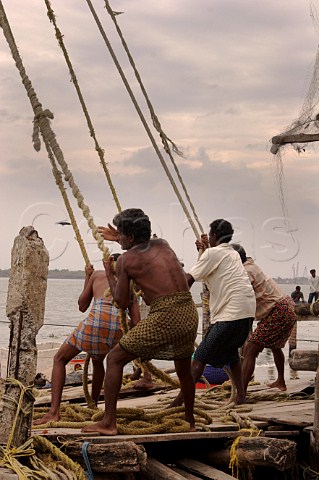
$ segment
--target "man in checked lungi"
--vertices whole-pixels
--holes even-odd
[[[117,304],[122,308],[126,308],[130,305],[132,297],[130,289],[132,279],[138,290],[142,290],[143,299],[150,307],[149,315],[126,333],[107,357],[107,366],[104,386],[105,398],[105,414],[101,421],[82,429],[86,432],[97,432],[107,435],[117,435],[116,412],[117,401],[122,379],[123,367],[136,358],[174,360],[175,366],[185,401],[185,419],[189,424],[190,431],[195,431],[195,422],[193,413],[195,390],[195,385],[191,373],[191,358],[197,333],[198,321],[197,310],[188,287],[185,273],[176,255],[165,240],[158,238],[151,238],[151,225],[148,216],[140,209],[131,208],[123,211],[114,217],[113,222],[116,227],[100,227],[99,231],[106,240],[118,241],[125,252],[120,257],[116,264],[116,273],[113,268],[112,259],[104,263],[112,294]]]
[[[79,310],[84,313],[93,301],[89,315],[80,323],[62,345],[54,358],[51,382],[51,406],[48,413],[33,422],[37,426],[48,422],[59,421],[60,417],[59,411],[66,374],[66,365],[77,355],[82,351],[87,352],[91,357],[93,366],[92,387],[92,399],[97,405],[103,383],[105,373],[104,362],[105,357],[119,341],[122,335],[119,311],[113,304],[113,298],[109,290],[109,285],[104,270],[94,271],[92,266],[86,266],[85,271],[85,279],[84,288],[78,300]],[[130,305],[130,315],[132,324],[138,323],[140,318],[138,305],[136,301]]]
[[[274,360],[278,375],[276,380],[268,385],[271,388],[277,388],[283,392],[287,389],[284,377],[284,367],[285,359],[283,349],[289,337],[297,319],[294,309],[294,303],[291,297],[283,292],[272,278],[268,277],[253,260],[251,257],[247,257],[244,248],[239,244],[232,244],[233,248],[238,252],[245,268],[247,272],[256,295],[256,313],[255,317],[258,322],[257,327],[249,337],[244,347],[243,352],[244,359],[242,364],[244,389],[246,390],[249,382],[254,371],[257,356],[265,348],[270,348],[273,354]]]

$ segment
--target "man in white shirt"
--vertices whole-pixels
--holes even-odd
[[[317,276],[316,275],[316,271],[315,269],[311,269],[310,272],[311,276],[309,278],[310,291],[308,299],[308,303],[311,304],[313,301],[313,299],[317,300],[319,296],[319,277]]]
[[[245,392],[243,386],[238,349],[242,347],[249,333],[255,313],[256,307],[255,295],[248,276],[238,255],[229,244],[232,238],[233,232],[232,224],[223,219],[218,219],[211,223],[209,237],[203,234],[200,241],[196,241],[197,248],[204,250],[196,265],[191,269],[187,276],[189,287],[196,281],[204,281],[210,292],[210,303],[211,325],[202,341],[196,350],[192,364],[192,373],[195,383],[199,380],[207,363],[215,367],[230,366],[231,378],[236,387],[237,393],[235,404],[245,403]],[[181,405],[183,398],[180,392],[178,396],[170,406]]]

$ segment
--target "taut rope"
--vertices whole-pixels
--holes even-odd
[[[79,85],[77,79],[73,66],[63,40],[63,36],[59,28],[58,28],[55,15],[53,11],[49,0],[44,0],[47,7],[48,13],[48,17],[50,21],[53,25],[55,30],[55,35],[62,50],[70,73],[72,82],[75,88],[83,111],[86,119],[89,130],[90,136],[94,139],[95,149],[97,151],[102,167],[106,176],[109,187],[118,210],[121,211],[121,206],[106,163],[104,156],[104,151],[99,144],[95,132],[94,128]]]
[[[98,246],[103,253],[104,258],[109,258],[109,250],[105,247],[103,237],[99,234],[98,230],[90,213],[89,207],[84,202],[84,198],[75,182],[72,174],[69,169],[59,145],[56,140],[56,136],[51,127],[49,119],[53,119],[53,114],[48,110],[43,110],[42,105],[38,99],[31,82],[27,75],[6,16],[3,5],[1,0],[0,1],[0,24],[18,70],[30,101],[34,114],[34,123],[33,142],[36,150],[40,150],[40,144],[39,133],[40,131],[51,161],[50,155],[55,158],[61,167],[65,179],[69,184],[80,208],[88,224],[92,231],[93,236],[97,242]]]
[[[162,128],[153,106],[150,100],[143,83],[127,44],[124,38],[121,30],[117,22],[116,16],[109,4],[108,0],[105,0],[105,6],[114,24],[130,63],[134,72],[136,78],[149,109],[153,125],[159,134],[165,151],[168,155],[171,161],[181,185],[199,228],[199,229],[203,234],[203,228],[196,213],[195,208],[191,200],[186,187],[181,176],[177,165],[174,159],[170,147],[170,143],[174,152],[183,157],[183,155],[176,145],[165,133]]]
[[[197,239],[199,239],[200,235],[194,222],[181,195],[174,179],[168,168],[152,133],[140,108],[132,90],[128,82],[121,66],[110,43],[105,31],[93,6],[91,0],[86,0],[89,7],[107,47],[131,99],[135,108],[146,131],[156,153],[177,197],[190,224]]]

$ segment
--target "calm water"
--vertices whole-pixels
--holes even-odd
[[[84,280],[78,279],[48,279],[44,325],[40,330],[37,339],[37,343],[54,342],[63,342],[65,338],[82,319],[85,318],[85,314],[78,311],[77,300],[83,288]],[[319,333],[319,321],[315,320],[313,321],[298,322],[298,348],[311,349],[318,349]],[[0,278],[0,347],[8,347],[9,337],[9,324],[6,315],[6,306],[8,279],[4,278]],[[273,358],[271,352],[266,349],[258,356],[256,372],[261,371],[263,376],[273,380]],[[200,292],[202,287],[200,283],[195,283],[191,290],[196,303],[200,303]],[[294,290],[295,285],[281,285],[282,290],[289,294]],[[160,362],[160,366],[164,368],[172,366],[171,362]],[[302,289],[306,299],[308,295],[308,286],[304,285]],[[285,354],[287,359],[288,345],[285,348]],[[201,337],[199,332],[197,341],[199,342]]]

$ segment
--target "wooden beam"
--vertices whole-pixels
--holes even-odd
[[[198,461],[191,459],[183,459],[178,461],[177,460],[177,465],[187,469],[187,471],[204,476],[209,479],[214,480],[234,480],[234,477],[222,471]]]
[[[306,143],[319,141],[319,134],[316,134],[292,133],[288,133],[272,137],[272,143],[275,145],[281,145],[289,143]]]
[[[105,472],[103,473],[112,472],[114,473],[137,472],[141,471],[141,466],[146,464],[147,456],[144,447],[140,445],[136,445],[134,442],[126,441],[127,442],[105,443],[99,444],[95,443],[91,443],[88,445],[87,452],[93,472]],[[82,442],[67,442],[65,451],[68,456],[85,467],[82,451]]]
[[[319,316],[319,303],[314,302],[316,303],[309,304],[305,302],[302,303],[297,305],[295,305],[294,309],[295,313],[299,316],[310,316],[308,315],[315,316]]]
[[[293,466],[296,460],[296,443],[291,440],[265,437],[241,437],[241,438],[237,446],[236,453],[239,464],[243,466],[251,465],[267,467],[274,467],[281,471],[287,470]],[[230,453],[228,449],[223,449],[221,450],[214,450],[205,454],[205,458],[210,464],[219,465],[229,465]]]
[[[303,371],[317,371],[318,365],[318,354],[316,350],[292,350],[290,354],[289,365],[292,370]]]

